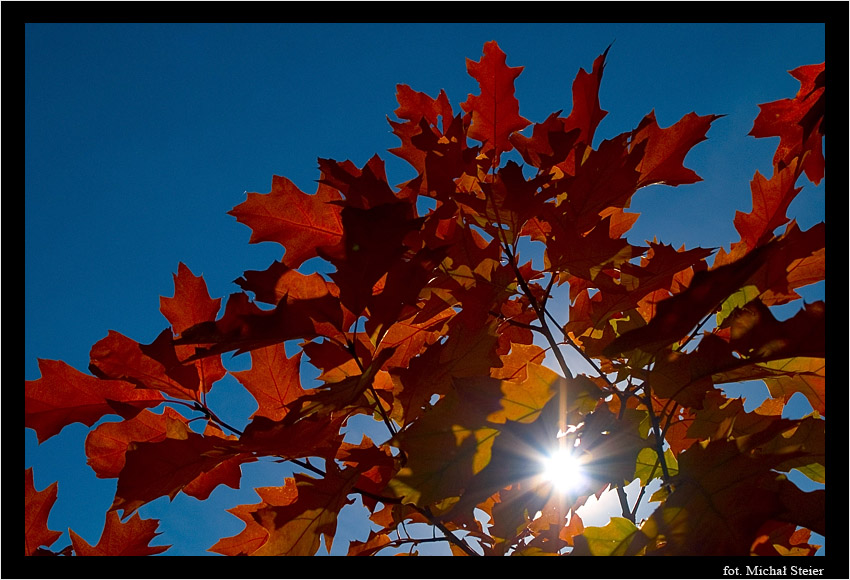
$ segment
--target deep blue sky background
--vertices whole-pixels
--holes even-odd
[[[794,96],[800,84],[785,71],[824,60],[823,24],[258,24],[28,24],[25,33],[25,379],[38,379],[37,358],[59,359],[85,371],[90,347],[113,329],[147,344],[168,324],[159,312],[159,296],[173,296],[172,275],[181,261],[205,279],[212,297],[227,297],[243,270],[263,270],[283,253],[277,244],[248,245],[250,230],[225,213],[252,192],[269,192],[273,174],[286,176],[307,193],[315,192],[318,156],[353,161],[359,168],[376,152],[385,160],[391,185],[413,177],[408,165],[385,151],[399,144],[385,118],[396,108],[395,85],[400,82],[435,97],[444,88],[456,113],[469,93],[479,93],[476,81],[466,74],[465,58],[480,60],[484,42],[495,39],[507,56],[507,65],[526,67],[515,84],[521,115],[536,123],[558,109],[570,112],[572,80],[612,43],[599,97],[608,114],[597,131],[596,142],[632,129],[654,108],[660,126],[667,127],[687,113],[724,114],[684,162],[706,181],[676,188],[656,186],[637,193],[631,210],[643,214],[627,237],[635,244],[654,237],[673,246],[727,247],[739,238],[731,222],[736,210],[751,210],[749,183],[756,169],[769,177],[777,140],[747,137],[761,103]],[[76,423],[39,446],[32,430],[25,431],[25,467],[34,467],[37,490],[59,480],[59,496],[48,523],[53,530],[72,530],[96,544],[115,490],[115,480],[98,480],[87,466],[83,446],[88,429]],[[258,500],[253,487],[281,485],[288,468],[268,462],[243,466],[242,490],[221,487],[204,503],[181,494],[171,503],[165,497],[140,509],[141,516],[161,518],[159,543],[173,545],[166,555],[201,554],[219,538],[240,532],[244,524],[223,509]],[[255,407],[250,396],[230,377],[213,388],[209,403],[226,421],[242,426]],[[805,229],[824,219],[824,181],[819,188],[802,179],[803,190],[787,212]],[[356,507],[344,511],[337,536],[365,540],[369,530]],[[733,395],[746,394],[749,409],[768,394],[762,383],[750,383]],[[245,356],[224,360],[230,370],[246,369],[251,360]],[[801,291],[809,301],[824,297],[822,284]],[[792,413],[804,414],[811,410],[795,399]],[[348,543],[337,541],[331,553],[344,552]],[[67,533],[53,547],[68,545]],[[779,314],[790,316],[799,305]]]

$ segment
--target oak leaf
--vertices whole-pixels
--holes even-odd
[[[784,99],[759,105],[760,111],[749,134],[758,138],[779,136],[781,140],[772,163],[779,168],[790,166],[795,158],[802,159],[802,169],[810,180],[817,185],[824,176],[824,160],[822,144],[824,129],[823,123],[825,108],[825,63],[810,65],[805,65],[790,71],[791,75],[800,82],[801,86],[796,96],[792,99]]]
[[[486,150],[495,150],[496,154],[509,151],[513,148],[508,138],[511,134],[526,127],[530,122],[519,114],[519,104],[514,94],[514,82],[524,67],[507,67],[506,56],[494,41],[485,42],[482,59],[478,63],[467,58],[467,72],[478,81],[481,94],[477,96],[469,95],[467,99],[461,106],[465,112],[472,114],[472,123],[467,136],[482,142]]]
[[[271,191],[266,194],[248,193],[246,201],[236,206],[228,213],[253,229],[249,243],[272,241],[281,244],[287,250],[282,262],[291,268],[297,268],[305,261],[316,256],[318,248],[337,243],[343,232],[340,214],[341,208],[334,203],[342,199],[338,191],[332,187],[320,184],[314,196],[304,193],[288,179],[274,175]]]
[[[26,468],[25,473],[25,556],[34,555],[40,546],[49,546],[61,536],[62,532],[50,530],[47,526],[47,522],[50,511],[57,498],[58,490],[57,481],[51,484],[43,490],[37,491],[34,486],[33,468]]]
[[[652,543],[646,550],[657,554],[696,555],[748,555],[760,527],[769,520],[778,520],[808,527],[812,524],[819,529],[823,529],[823,495],[817,492],[805,493],[770,469],[800,453],[795,448],[777,453],[752,453],[761,444],[788,428],[780,421],[773,426],[756,434],[729,440],[712,441],[705,447],[695,445],[678,455],[679,473],[672,481],[675,490],[641,527],[641,531]],[[658,542],[663,535],[664,543]]]
[[[706,134],[712,122],[721,117],[720,115],[699,116],[692,112],[686,115],[671,127],[661,129],[658,125],[653,111],[646,116],[632,133],[630,144],[631,149],[644,145],[640,162],[637,166],[640,176],[638,182],[639,187],[658,183],[673,186],[698,182],[702,179],[693,171],[684,167],[683,162],[686,155],[696,144],[706,139]]]
[[[165,329],[151,345],[143,345],[115,331],[109,331],[108,336],[93,345],[90,354],[90,363],[89,368],[97,377],[105,379],[117,379],[135,384],[138,388],[157,390],[176,398],[187,400],[197,400],[199,390],[208,391],[212,382],[205,377],[202,382],[199,372],[200,368],[193,364],[186,364],[178,359],[170,329]],[[216,380],[224,376],[224,368],[209,379]]]
[[[175,293],[172,298],[160,297],[160,310],[171,324],[174,334],[179,334],[189,327],[202,322],[215,319],[220,307],[221,299],[213,299],[209,296],[205,280],[200,276],[194,276],[187,266],[181,262],[178,267],[178,273],[173,275],[175,287]]]
[[[352,478],[345,478],[345,472],[331,471],[325,478],[317,479],[297,473],[294,478],[287,478],[284,486],[261,494],[264,502],[250,506],[242,506],[240,518],[246,520],[246,529],[234,538],[241,538],[237,544],[243,547],[260,545],[245,554],[259,556],[313,556],[320,546],[320,536],[324,535],[326,548],[330,550],[335,533],[339,511],[352,500],[346,498],[353,484]],[[225,549],[232,551],[235,543],[226,537],[210,549],[221,553]],[[256,540],[261,536],[265,530],[265,541],[260,543]],[[258,493],[269,489],[257,489]]]
[[[25,426],[34,429],[40,443],[58,433],[67,425],[78,421],[90,427],[105,415],[114,414],[130,419],[145,408],[158,406],[164,399],[158,390],[150,389],[136,389],[131,383],[120,380],[103,380],[81,373],[63,362],[39,359],[39,368],[42,375],[39,379],[25,382]]]
[[[143,520],[135,513],[126,523],[122,523],[116,511],[107,511],[103,532],[96,546],[92,546],[71,529],[69,533],[75,553],[79,556],[147,556],[164,552],[172,546],[150,546],[149,544],[158,534],[156,530],[160,522],[155,519]]]
[[[737,261],[708,271],[697,272],[688,288],[672,297],[657,304],[657,315],[647,325],[621,335],[605,348],[604,353],[610,357],[638,347],[649,352],[683,338],[700,320],[720,306],[725,298],[746,284],[749,279],[777,254],[776,244],[770,244],[756,249]]]
[[[282,419],[287,413],[286,405],[295,400],[303,394],[300,378],[301,351],[289,358],[286,355],[284,344],[279,343],[251,351],[251,369],[231,373],[251,394],[257,402],[258,408],[250,417],[264,416],[276,421]]]
[[[803,187],[795,188],[797,174],[796,170],[797,160],[793,160],[790,165],[776,171],[769,181],[757,171],[751,183],[753,209],[750,213],[736,212],[734,223],[736,230],[741,234],[741,239],[751,250],[770,238],[776,228],[788,223],[786,212],[790,204]]]
[[[222,462],[237,455],[236,442],[219,436],[197,434],[184,426],[182,430],[178,428],[163,440],[148,442],[132,442],[128,445],[124,465],[119,475],[115,497],[111,509],[121,509],[125,517],[143,505],[160,497],[167,496],[172,499],[195,479],[203,474],[212,470]],[[244,461],[251,460],[251,455],[244,455]]]

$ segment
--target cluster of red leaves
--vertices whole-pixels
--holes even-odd
[[[592,146],[595,130],[606,113],[597,100],[606,53],[574,79],[572,112],[532,124],[520,114],[513,83],[523,68],[509,67],[496,42],[488,42],[480,61],[466,64],[481,89],[454,111],[443,91],[436,99],[400,84],[392,130],[402,143],[391,151],[415,168],[417,177],[393,189],[377,155],[362,166],[322,158],[317,192],[306,194],[284,177],[274,176],[269,194],[252,193],[229,213],[252,230],[250,242],[277,242],[285,249],[282,259],[262,271],[245,271],[219,318],[220,300],[210,298],[204,281],[180,263],[173,297],[160,300],[169,325],[151,345],[138,343],[114,331],[91,348],[90,376],[57,361],[40,360],[41,379],[25,382],[25,423],[43,442],[74,421],[91,426],[108,414],[123,420],[100,423],[86,438],[87,461],[98,477],[118,479],[99,545],[92,547],[75,534],[63,554],[154,554],[167,547],[150,547],[158,521],[140,519],[135,511],[157,498],[184,493],[203,500],[220,484],[239,488],[242,464],[266,457],[290,461],[303,469],[280,486],[257,488],[261,502],[228,510],[245,523],[244,531],[209,548],[224,555],[310,555],[333,542],[339,511],[359,494],[379,529],[348,547],[351,555],[369,555],[416,539],[392,540],[389,534],[408,521],[438,527],[455,553],[529,554],[668,554],[740,555],[813,554],[809,531],[824,534],[824,491],[803,492],[781,474],[794,468],[824,483],[824,301],[806,305],[789,320],[777,321],[769,307],[800,299],[794,289],[824,279],[824,223],[803,231],[785,215],[803,173],[816,183],[822,178],[824,64],[792,70],[802,86],[797,97],[763,105],[750,135],[781,137],[772,176],[752,179],[752,211],[734,216],[740,239],[707,263],[713,250],[633,245],[623,237],[638,216],[624,211],[639,188],[652,184],[682,185],[701,180],[682,162],[719,116],[688,114],[669,128],[660,128],[651,112],[632,130]],[[642,486],[661,477],[655,512],[638,526],[632,509],[602,528],[584,527],[575,511],[592,495],[640,478]],[[206,403],[206,394],[226,373],[221,354],[250,353],[251,369],[232,373],[258,403],[242,430],[223,423]],[[588,479],[579,493],[563,497],[539,476],[539,457],[568,439],[585,464]],[[59,535],[46,526],[57,484],[37,493],[26,470],[26,554],[47,554]],[[739,399],[727,399],[717,384],[763,379],[773,397],[750,413]],[[344,442],[341,430],[355,413],[373,416],[387,427],[387,441]],[[556,323],[546,306],[553,288],[569,284],[569,320]],[[782,406],[794,393],[803,393],[817,413],[798,420],[782,419]],[[574,348],[599,372],[575,377],[565,363],[561,348]],[[545,247],[541,268],[519,258],[531,239]],[[307,362],[319,369],[321,386],[304,389],[299,370]],[[181,405],[208,420],[201,434],[174,408]],[[299,272],[304,261],[319,258],[331,274]],[[541,365],[549,349],[558,360],[560,374]],[[299,340],[300,351],[288,358],[282,343]],[[499,159],[514,149],[525,165]],[[713,313],[717,323],[712,331],[699,331]],[[472,512],[477,508],[489,516],[488,528]],[[430,197],[432,210],[420,211],[420,199]]]

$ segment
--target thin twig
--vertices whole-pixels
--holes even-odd
[[[384,409],[379,397],[370,381],[370,383],[367,388],[375,399],[375,407],[389,431],[392,437],[396,437],[397,433]],[[360,370],[361,374],[365,374],[365,369],[359,357],[356,352],[356,343],[352,340],[348,340],[346,337],[347,342],[346,349],[347,349]],[[355,320],[354,338],[356,341],[357,323]]]
[[[645,380],[642,386],[645,396],[644,402],[647,407],[648,412],[656,440],[656,452],[660,461],[662,469],[664,486],[670,489],[670,476],[664,455],[663,442],[664,441],[657,416],[655,414],[652,404],[651,388],[648,380]]]
[[[412,507],[428,518],[430,522],[443,532],[447,539],[458,547],[468,555],[473,556],[479,556],[463,539],[458,537],[450,530],[435,516],[431,512],[429,508],[420,508],[414,505]]]
[[[540,332],[547,340],[565,377],[569,379],[574,378],[564,358],[562,353],[558,347],[558,343],[554,338],[548,326],[546,319],[545,311],[541,308],[534,295],[531,291],[518,267],[515,256],[509,246],[506,243],[503,247],[507,255],[519,285],[523,292],[527,297],[541,324]]]
[[[421,508],[413,504],[408,505],[426,517],[432,525],[441,530],[445,537],[444,539],[456,545],[468,555],[477,556],[479,555],[467,545],[463,539],[458,537],[450,530],[435,516],[431,512],[429,508]],[[352,491],[369,498],[388,504],[402,504],[401,499],[389,497],[381,496],[354,486]],[[305,469],[307,469],[321,476],[327,476],[324,471],[310,464],[297,459],[289,459],[287,460]]]

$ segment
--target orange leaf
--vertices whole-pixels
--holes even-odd
[[[300,379],[301,350],[291,358],[287,358],[283,342],[251,351],[252,366],[249,370],[233,372],[233,376],[251,393],[258,403],[258,409],[252,414],[251,418],[259,415],[267,417],[275,421],[282,419],[287,413],[286,405],[304,394]]]
[[[220,540],[210,551],[231,555],[237,550],[244,554],[260,556],[276,555],[305,556],[314,556],[320,545],[320,536],[324,534],[326,549],[330,549],[336,529],[338,512],[351,501],[346,498],[354,481],[332,473],[321,479],[316,479],[297,473],[294,478],[287,478],[284,486],[279,488],[261,488],[257,490],[264,502],[250,506],[242,506],[230,511],[247,522],[245,530],[236,536]],[[266,540],[261,543],[264,534]]]
[[[306,300],[316,298],[321,298],[330,293],[337,295],[338,291],[334,284],[328,282],[318,273],[304,275],[280,262],[276,261],[264,271],[245,271],[242,277],[234,281],[244,290],[254,292],[257,301],[275,305],[283,298],[286,297],[291,300]]]
[[[126,523],[122,523],[116,511],[107,511],[103,532],[97,545],[93,547],[72,530],[69,532],[76,556],[144,556],[157,554],[165,551],[172,546],[149,546],[150,542],[159,534],[156,530],[160,521],[156,519],[150,519],[142,520],[137,513]]]

